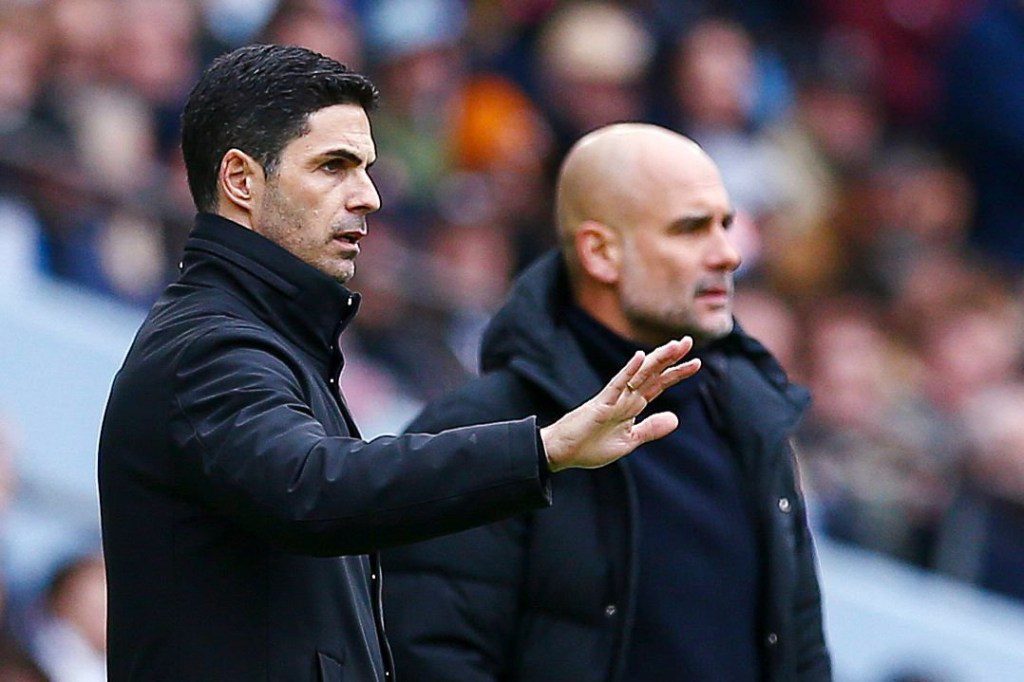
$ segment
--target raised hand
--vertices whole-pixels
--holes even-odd
[[[700,359],[695,359],[676,365],[693,347],[690,336],[658,347],[648,355],[639,350],[633,357],[598,394],[540,431],[551,472],[571,467],[584,468],[597,468],[608,464],[631,452],[642,444],[665,436],[678,426],[678,418],[671,412],[656,413],[636,424],[635,419],[665,389],[696,373],[700,367]]]

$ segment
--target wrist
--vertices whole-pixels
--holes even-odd
[[[541,443],[548,469],[551,473],[555,473],[567,467],[562,463],[563,457],[560,450],[560,439],[555,424],[539,429]]]

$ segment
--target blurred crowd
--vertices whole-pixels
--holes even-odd
[[[31,234],[37,267],[47,274],[144,308],[173,276],[193,215],[178,144],[179,112],[199,71],[217,54],[248,42],[300,43],[371,75],[383,93],[372,120],[379,158],[373,173],[383,199],[351,286],[366,298],[347,340],[345,385],[367,434],[400,428],[422,404],[459,384],[476,371],[479,334],[519,269],[554,244],[551,211],[552,178],[565,149],[584,132],[613,121],[646,119],[692,136],[717,160],[739,214],[733,235],[743,255],[736,315],[817,398],[802,437],[803,485],[814,503],[816,525],[827,534],[1024,600],[1024,311],[1021,301],[1024,254],[1024,33],[1024,3],[1014,0],[638,0],[627,2],[501,0],[0,0],[0,230]],[[55,570],[47,589],[9,621],[0,651],[0,679],[86,680],[96,668],[59,659],[102,652],[100,559],[86,554]]]

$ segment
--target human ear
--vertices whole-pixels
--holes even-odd
[[[621,241],[617,232],[603,223],[595,221],[584,221],[577,229],[575,236],[575,248],[581,268],[589,277],[604,284],[615,284],[619,280],[621,261]]]
[[[264,177],[263,170],[260,164],[245,152],[232,148],[227,151],[222,158],[218,172],[218,186],[221,202],[226,201],[235,208],[251,214],[256,202],[256,196]]]

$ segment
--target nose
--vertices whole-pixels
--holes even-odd
[[[381,202],[379,194],[370,176],[363,170],[356,186],[351,194],[347,203],[347,209],[351,212],[361,215],[365,215],[376,211],[380,208]]]
[[[742,262],[742,257],[733,244],[730,234],[723,225],[719,224],[714,227],[711,244],[708,251],[708,264],[712,269],[730,272],[735,271]]]

